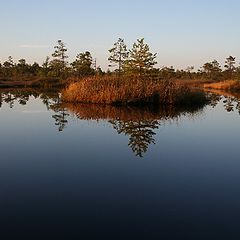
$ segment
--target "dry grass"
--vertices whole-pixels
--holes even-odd
[[[75,83],[70,84],[68,88],[63,91],[63,99],[65,102],[84,103],[94,103],[118,105],[155,103],[159,102],[168,104],[173,105],[178,101],[179,96],[184,96],[191,91],[184,85],[176,83],[172,81],[158,81],[144,80],[136,78],[128,78],[108,77],[96,77],[94,78],[88,78]]]
[[[217,83],[204,84],[204,88],[209,89],[225,90],[229,90],[240,89],[240,85],[238,81],[234,80],[226,80],[228,81],[215,82]]]

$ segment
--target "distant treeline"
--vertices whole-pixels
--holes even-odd
[[[58,40],[51,58],[48,56],[45,61],[41,64],[35,62],[32,64],[28,64],[25,59],[20,59],[16,63],[10,55],[7,60],[0,63],[0,78],[8,80],[21,78],[31,78],[36,77],[65,79],[72,78],[80,79],[90,76],[99,75],[130,75],[138,76],[142,78],[148,78],[160,80],[163,79],[209,79],[213,80],[240,79],[240,66],[236,64],[236,58],[232,56],[226,58],[224,66],[220,66],[219,62],[215,60],[205,63],[199,70],[195,70],[193,66],[188,67],[184,70],[179,70],[172,67],[165,67],[159,68],[153,67],[157,64],[156,60],[157,54],[151,53],[149,45],[145,43],[144,39],[138,39],[133,45],[131,49],[128,49],[123,39],[119,38],[118,40],[109,51],[109,68],[107,71],[103,71],[97,64],[91,53],[87,51],[77,54],[76,59],[70,63],[68,61],[67,48],[65,44],[62,40]]]

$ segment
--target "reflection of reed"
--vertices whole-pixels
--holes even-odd
[[[80,119],[89,120],[99,120],[103,119],[108,120],[137,121],[150,120],[159,120],[170,119],[179,117],[183,113],[193,113],[200,109],[199,108],[191,109],[187,109],[171,107],[167,108],[155,108],[141,107],[143,108],[135,107],[119,107],[107,105],[82,104],[70,104],[68,103],[63,105],[68,111],[72,113]]]
[[[220,96],[229,97],[233,97],[239,100],[240,98],[240,93],[238,92],[233,92],[216,89],[205,89],[206,92],[212,94],[210,93]]]
[[[114,119],[128,120],[149,119],[154,119],[157,117],[155,112],[153,111],[149,111],[147,108],[139,110],[138,108],[128,107],[116,107],[108,105],[104,105],[84,104],[63,104],[66,108],[80,119],[90,120],[94,120],[107,119],[107,120]]]

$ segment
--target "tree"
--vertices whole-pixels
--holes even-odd
[[[157,62],[155,61],[157,53],[154,54],[150,52],[149,46],[145,43],[144,42],[144,38],[141,39],[139,39],[133,44],[133,48],[130,51],[129,58],[126,64],[127,69],[134,73],[138,74],[140,76],[152,69],[155,64],[157,64]]]
[[[41,68],[37,62],[35,62],[27,68],[30,68],[28,70],[30,74],[35,76],[38,75],[39,71],[40,73]]]
[[[67,64],[66,59],[69,57],[66,55],[67,49],[64,42],[61,41],[63,40],[58,40],[57,45],[54,47],[55,51],[52,55],[55,59],[52,61],[51,66],[55,68],[54,71],[57,75],[57,77],[58,77],[63,74],[66,68]]]
[[[50,70],[50,58],[51,57],[47,56],[45,61],[43,62],[42,67],[42,73],[45,77],[49,75],[48,74]]]
[[[14,66],[13,58],[10,56],[9,56],[7,61],[4,62],[3,65],[5,68],[10,68]]]
[[[226,59],[225,64],[224,68],[225,67],[227,72],[229,72],[229,77],[232,78],[233,73],[235,69],[236,57],[230,56],[227,58]]]
[[[110,56],[108,59],[110,62],[111,63],[117,64],[119,73],[122,72],[123,65],[124,61],[128,58],[129,52],[127,49],[127,47],[124,41],[125,40],[121,38],[120,37],[116,43],[115,42],[113,48],[109,50]]]
[[[58,40],[58,42],[56,46],[54,47],[55,51],[52,55],[52,57],[56,58],[61,61],[65,64],[66,64],[66,59],[69,57],[66,55],[67,49],[64,42],[61,41],[63,40]]]
[[[57,77],[63,76],[64,71],[65,67],[64,63],[60,60],[59,59],[55,59],[51,61],[49,65],[50,65],[50,72],[52,76]]]
[[[28,71],[28,66],[25,59],[21,59],[18,61],[18,65],[17,63],[16,68],[18,73],[23,75],[27,73]]]
[[[210,73],[208,74],[215,72],[221,72],[221,67],[217,60],[213,60],[215,61],[209,62],[204,64],[202,68],[204,69],[202,70],[206,73]]]
[[[218,61],[216,60],[211,61],[213,62],[208,62],[204,64],[202,68],[204,73],[206,73],[206,75],[210,78],[215,80],[218,79],[222,70],[221,71],[221,67]]]
[[[9,55],[7,62],[6,60],[3,64],[3,74],[5,77],[9,77],[13,75],[14,71],[13,72],[15,64],[14,63],[13,58],[10,56]]]
[[[236,69],[237,75],[237,79],[240,80],[240,67],[239,65]]]
[[[92,75],[94,74],[94,69],[92,68],[93,60],[93,59],[90,52],[88,51],[86,51],[86,52],[78,54],[76,57],[76,60],[71,64],[75,72],[77,73],[78,77],[82,77]]]

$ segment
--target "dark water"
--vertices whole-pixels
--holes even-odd
[[[240,131],[239,123],[240,119],[237,102],[232,98],[221,98],[215,95],[210,104],[193,109],[144,109],[101,107],[90,105],[59,105],[59,97],[55,94],[40,94],[36,92],[15,92],[11,94],[1,92],[0,126],[0,239],[208,239],[240,239],[240,160],[239,153]]]

